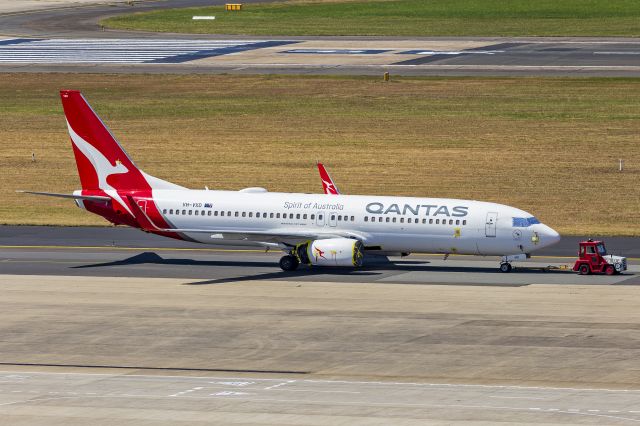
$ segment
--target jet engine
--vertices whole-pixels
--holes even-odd
[[[363,259],[363,245],[361,241],[353,239],[343,238],[333,238],[310,241],[297,245],[294,252],[300,262],[311,265],[330,266],[343,266],[358,267],[362,265]]]

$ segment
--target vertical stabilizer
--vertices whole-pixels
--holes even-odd
[[[142,190],[151,189],[149,184],[142,173],[135,165],[104,124],[92,109],[79,91],[71,90],[62,90],[60,93],[80,179],[83,190],[102,190],[111,195],[109,191],[130,190]]]

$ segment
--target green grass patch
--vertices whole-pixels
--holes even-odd
[[[385,36],[640,36],[640,1],[635,0],[382,0],[368,1],[299,1],[265,4],[245,4],[240,12],[225,12],[224,6],[166,10],[118,16],[101,21],[105,26],[118,29],[184,33],[264,35],[360,35]],[[193,15],[216,15],[215,21],[193,21]]]

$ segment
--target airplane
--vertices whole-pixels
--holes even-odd
[[[321,180],[323,188],[324,193],[328,195],[339,195],[340,193],[337,187],[324,166],[321,162],[317,162],[317,165]]]
[[[245,245],[279,249],[285,252],[278,265],[285,271],[293,271],[300,265],[360,267],[363,263],[364,252],[379,253],[406,253],[415,252],[501,256],[499,271],[511,272],[511,262],[528,258],[532,252],[556,243],[560,240],[559,234],[529,213],[511,206],[488,202],[442,198],[427,198],[366,195],[336,195],[270,192],[258,186],[237,191],[208,190],[192,190],[146,174],[136,166],[78,90],[62,90],[60,94],[82,188],[70,194],[30,191],[18,192],[74,199],[78,207],[100,216],[117,225],[128,225],[146,232],[176,239],[215,245]]]

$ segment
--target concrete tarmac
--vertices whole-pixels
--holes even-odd
[[[237,424],[250,425],[388,424],[401,425],[466,423],[475,424],[632,424],[640,421],[640,373],[636,361],[640,352],[640,315],[637,309],[638,286],[533,285],[524,287],[424,286],[379,283],[251,281],[195,286],[182,279],[0,275],[0,371],[0,415],[7,424]]]

